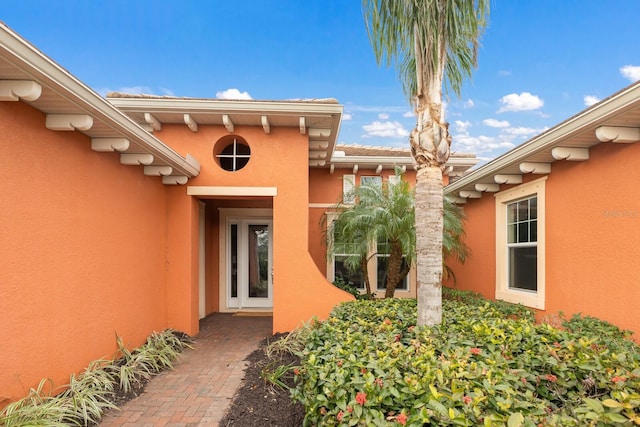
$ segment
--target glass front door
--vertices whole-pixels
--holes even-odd
[[[231,220],[227,229],[229,238],[228,275],[228,307],[233,308],[267,308],[272,307],[272,245],[271,232],[272,224],[271,220],[252,219],[245,219]]]

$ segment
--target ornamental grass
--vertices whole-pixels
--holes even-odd
[[[95,360],[83,372],[71,376],[69,384],[56,388],[49,379],[43,379],[35,389],[31,389],[27,396],[4,407],[0,412],[0,426],[10,427],[37,426],[48,427],[71,426],[88,426],[97,424],[106,410],[117,409],[116,403],[132,396],[141,389],[150,378],[165,369],[171,368],[173,363],[185,348],[191,347],[192,340],[185,334],[169,329],[150,335],[144,345],[133,351],[129,351],[124,345],[120,336],[116,335],[116,341],[119,350],[113,360]]]

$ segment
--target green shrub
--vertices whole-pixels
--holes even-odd
[[[622,330],[615,326],[605,321],[589,316],[584,316],[580,313],[574,315],[571,319],[562,322],[562,326],[568,330],[577,334],[586,335],[604,338],[619,342],[623,340],[631,338],[633,332],[629,330]]]
[[[482,306],[488,303],[490,303],[492,307],[501,312],[508,317],[512,317],[533,320],[535,319],[535,315],[534,311],[520,304],[515,304],[498,300],[489,302],[480,294],[472,291],[460,290],[446,287],[442,287],[442,293],[443,299],[462,302],[468,305],[477,306]]]
[[[305,425],[497,425],[520,426],[555,425],[640,425],[640,351],[636,345],[612,334],[606,339],[559,329],[547,324],[537,325],[527,309],[482,300],[476,296],[463,295],[464,303],[457,298],[443,300],[443,324],[432,328],[416,328],[416,301],[410,300],[354,301],[338,306],[327,321],[315,325],[308,334],[305,348],[299,353],[303,359],[292,396],[306,406]]]
[[[358,300],[367,300],[374,299],[374,295],[372,294],[361,293],[359,289],[355,286],[351,284],[346,282],[342,277],[339,277],[334,280],[333,285],[351,294]]]

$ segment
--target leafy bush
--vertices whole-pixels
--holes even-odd
[[[353,295],[356,299],[361,300],[369,300],[374,298],[374,294],[362,294],[359,289],[355,286],[351,284],[346,282],[343,278],[339,277],[334,280],[333,285]]]
[[[353,301],[338,306],[328,320],[309,327],[305,348],[301,351],[302,365],[298,371],[296,388],[292,390],[292,396],[306,407],[305,425],[469,425],[547,426],[552,425],[640,425],[640,350],[637,345],[610,334],[606,339],[590,334],[578,334],[546,324],[535,325],[530,309],[485,301],[473,295],[456,293],[457,297],[443,300],[443,324],[437,327],[416,328],[416,300]]]
[[[579,313],[574,315],[571,319],[567,320],[562,323],[563,327],[574,333],[584,335],[596,336],[612,340],[616,342],[625,342],[623,340],[631,338],[633,332],[629,330],[621,330],[617,327],[605,321],[589,316],[584,316]]]
[[[132,352],[126,349],[121,338],[115,335],[120,355],[113,360],[95,360],[80,374],[71,376],[69,385],[59,387],[64,390],[56,395],[50,391],[54,388],[51,380],[43,379],[36,389],[32,389],[25,398],[9,404],[0,411],[0,426],[12,427],[21,426],[41,426],[52,427],[73,425],[84,426],[97,424],[105,410],[117,408],[114,403],[119,395],[128,395],[137,387],[141,387],[145,381],[162,370],[170,367],[183,349],[191,346],[191,340],[187,335],[168,329],[159,333],[154,332],[142,347]]]
[[[443,299],[445,299],[462,302],[468,305],[477,306],[484,306],[488,301],[480,294],[476,292],[443,287],[442,292]],[[532,322],[535,318],[535,314],[534,311],[520,304],[515,304],[503,301],[496,300],[490,302],[491,306],[505,315],[505,316],[531,320]]]

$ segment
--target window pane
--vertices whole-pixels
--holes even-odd
[[[220,153],[216,156],[221,167],[228,171],[236,171],[243,168],[249,162],[251,151],[249,146],[234,139],[233,142],[225,146]]]
[[[523,200],[519,202],[518,203],[518,221],[520,222],[525,221],[529,219],[529,200]]]
[[[268,251],[269,239],[268,226],[264,225],[249,225],[248,230],[249,237],[248,248],[248,260],[249,266],[248,270],[249,280],[249,297],[268,298],[268,284],[269,280],[268,261]]]
[[[245,167],[249,161],[249,159],[250,158],[246,157],[237,156],[236,159],[235,171],[241,169]]]
[[[507,222],[508,224],[515,223],[517,220],[517,205],[516,203],[512,203],[507,205]]]
[[[219,158],[220,166],[225,170],[230,171],[234,171],[234,163],[233,158],[221,157]]]
[[[249,157],[249,156],[251,152],[250,147],[241,143],[237,143],[235,148],[236,152],[235,154],[244,157]]]
[[[508,237],[507,235],[508,241],[507,239],[508,243],[516,243],[517,233],[517,224],[508,224],[507,227]]]
[[[508,249],[509,257],[509,288],[534,291],[537,291],[537,247],[512,247]]]
[[[518,233],[517,242],[520,243],[524,243],[529,242],[529,226],[528,228],[529,223],[527,222],[521,222],[519,223],[518,224]]]
[[[381,187],[382,185],[382,177],[380,176],[361,176],[360,181],[362,186],[363,185],[371,185]]]
[[[352,192],[355,185],[355,175],[351,174],[345,174],[343,177],[343,204],[352,204],[356,201]]]
[[[231,298],[238,298],[238,263],[237,265],[238,257],[238,234],[237,232],[238,228],[237,224],[231,224],[231,264]]]
[[[507,243],[525,243],[537,241],[537,197],[530,198],[507,204]]]
[[[401,176],[399,175],[390,175],[388,178],[389,183],[393,185],[397,184],[397,183],[401,182]]]
[[[533,197],[535,198],[530,199],[530,219],[537,219],[537,197]]]
[[[345,264],[346,256],[334,256],[334,272],[335,280],[342,279],[346,283],[356,287],[360,289],[364,289],[364,280],[363,275],[361,270],[351,271],[349,269]]]
[[[534,220],[530,222],[530,242],[537,242],[537,220]]]

